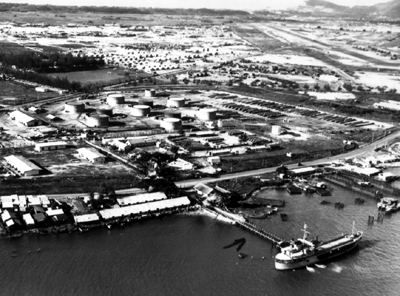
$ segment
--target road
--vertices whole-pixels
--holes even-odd
[[[334,156],[311,161],[307,162],[302,162],[303,166],[312,166],[329,163],[336,160],[347,158],[361,157],[366,154],[371,152],[378,146],[384,145],[388,141],[400,136],[400,131],[388,135],[387,137],[386,137],[374,142],[374,143],[366,145],[358,149],[351,151],[347,153]],[[207,178],[192,180],[187,180],[176,182],[176,185],[182,188],[192,187],[198,183],[209,183],[245,177],[255,176],[276,171],[277,167],[271,167],[260,169],[229,174],[225,174],[217,178]],[[298,168],[298,164],[287,165],[288,169]]]
[[[347,153],[302,163],[305,166],[313,166],[330,163],[333,161],[346,158],[361,157],[366,154],[371,153],[375,148],[386,144],[386,142],[400,136],[400,130],[385,137],[365,146]],[[208,177],[208,178],[185,180],[176,182],[177,187],[188,188],[200,183],[204,184],[245,177],[255,176],[276,171],[277,167],[270,167],[261,169],[253,170],[222,175],[217,178]],[[87,193],[74,193],[72,194],[54,194],[46,195],[50,198],[62,199],[69,198],[75,198],[87,195]],[[141,189],[135,188],[129,188],[127,189],[116,190],[116,194],[135,194],[145,192]],[[286,165],[289,169],[298,168],[297,164]]]

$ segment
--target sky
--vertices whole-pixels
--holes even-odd
[[[253,10],[270,8],[271,9],[284,9],[290,7],[295,7],[299,5],[304,4],[305,0],[144,0],[91,0],[20,0],[4,0],[4,2],[13,3],[45,4],[60,5],[111,6],[151,7],[166,8],[207,8],[220,9],[225,8],[230,9]],[[330,2],[337,4],[350,6],[361,5],[371,5],[384,2],[388,2],[391,0],[330,0]]]

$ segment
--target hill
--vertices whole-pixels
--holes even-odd
[[[381,3],[369,6],[358,6],[350,7],[342,5],[338,5],[324,0],[306,0],[306,7],[309,9],[313,9],[317,12],[322,12],[334,14],[345,14],[351,16],[357,17],[376,16],[374,17],[380,16],[394,18],[400,18],[400,1],[396,0],[393,0],[385,3]]]

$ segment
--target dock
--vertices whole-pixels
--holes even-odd
[[[269,232],[250,222],[246,221],[246,219],[241,216],[234,214],[222,209],[208,206],[204,208],[208,209],[207,210],[212,212],[216,215],[221,215],[230,220],[236,224],[241,226],[250,231],[276,244],[280,243],[284,240]]]

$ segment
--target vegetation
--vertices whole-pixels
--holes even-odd
[[[35,72],[31,71],[21,70],[14,69],[10,67],[1,67],[2,72],[17,79],[25,80],[57,88],[70,90],[74,91],[78,91],[82,89],[81,84],[75,81],[70,81],[64,77],[63,79],[58,77],[54,78],[43,74],[39,74]]]
[[[96,69],[104,65],[104,60],[100,58],[89,57],[85,56],[74,56],[70,53],[53,52],[47,53],[40,53],[31,51],[27,51],[14,53],[7,50],[0,50],[0,63],[4,66],[20,69],[31,70],[40,73],[63,72]]]
[[[119,7],[113,6],[69,6],[47,5],[13,4],[15,3],[0,3],[0,12],[51,12],[58,14],[63,13],[94,13],[117,14],[154,14],[177,15],[244,15],[242,16],[250,15],[249,12],[238,10],[231,10],[227,9],[219,10],[202,8],[200,9],[174,9],[152,8]]]

